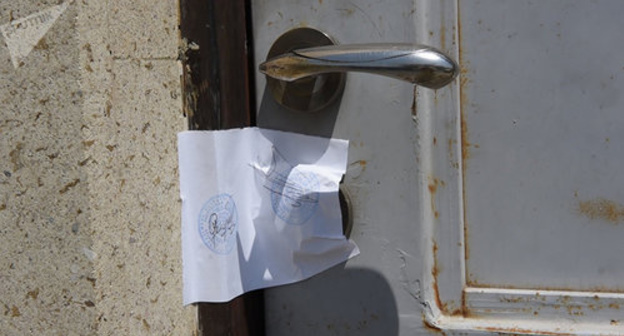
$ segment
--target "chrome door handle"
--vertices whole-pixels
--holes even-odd
[[[458,66],[449,56],[432,47],[400,43],[396,44],[381,43],[371,44],[337,45],[333,39],[321,31],[311,28],[296,28],[285,33],[276,40],[269,51],[266,62],[260,64],[259,70],[267,76],[267,88],[279,104],[295,111],[311,112],[321,110],[331,105],[341,97],[345,81],[345,73],[350,71],[370,73],[395,78],[432,89],[438,89],[452,82],[458,73]]]
[[[447,85],[457,76],[458,66],[451,58],[435,48],[420,45],[379,43],[372,44],[337,45],[294,50],[290,52],[270,59],[260,65],[260,71],[270,77],[287,82],[291,82],[305,77],[329,73],[354,71],[381,75],[399,79],[432,89],[438,89]]]

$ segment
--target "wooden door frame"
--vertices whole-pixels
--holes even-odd
[[[255,101],[251,14],[251,0],[180,0],[180,24],[181,40],[179,56],[183,67],[182,81],[183,103],[183,110],[188,120],[188,129],[193,130],[211,130],[246,127],[255,125]],[[233,335],[240,336],[265,334],[264,314],[264,298],[262,289],[244,294],[226,303],[197,303],[198,331],[201,336]]]

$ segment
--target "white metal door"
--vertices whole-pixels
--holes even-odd
[[[351,236],[361,248],[361,256],[303,283],[267,290],[267,322],[269,335],[400,335],[509,333],[514,334],[624,334],[621,307],[624,303],[623,225],[624,219],[624,145],[624,65],[622,40],[624,1],[530,1],[526,0],[392,1],[302,1],[268,0],[253,2],[256,63],[263,62],[271,43],[286,30],[301,26],[316,27],[335,37],[340,43],[407,42],[428,44],[449,53],[461,64],[462,72],[455,84],[433,92],[391,79],[363,74],[349,74],[340,108],[315,114],[298,114],[281,109],[264,89],[264,78],[258,77],[259,126],[350,139],[350,164],[345,182],[353,200],[354,224]]]

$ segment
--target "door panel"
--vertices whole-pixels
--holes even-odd
[[[624,60],[617,56],[623,47],[617,41],[623,26],[618,18],[624,7],[622,1],[555,1],[534,3],[526,1],[492,1],[462,2],[460,6],[462,25],[462,60],[470,83],[464,87],[462,107],[465,118],[467,153],[464,164],[467,242],[471,257],[467,261],[467,282],[471,285],[522,288],[621,291],[624,285],[624,244],[620,243],[624,237],[620,224],[624,219],[624,175],[620,172],[624,164],[624,117],[622,113],[624,85]]]
[[[415,299],[419,294],[417,271],[423,268],[417,259],[420,236],[414,228],[416,167],[414,142],[416,136],[411,111],[414,89],[412,85],[383,77],[360,74],[348,74],[344,96],[339,106],[319,114],[298,114],[278,108],[264,89],[264,78],[258,78],[259,126],[325,136],[332,136],[350,140],[348,171],[344,181],[352,198],[354,213],[354,226],[351,235],[362,251],[358,257],[304,283],[267,290],[265,295],[268,335],[313,335],[332,334],[397,335],[399,328],[399,312],[405,315],[402,323],[421,324],[422,317]],[[410,2],[348,1],[300,1],[260,1],[253,4],[256,63],[264,61],[269,47],[278,36],[290,29],[300,26],[320,28],[342,43],[358,43],[393,41],[415,41],[415,23]],[[389,143],[394,150],[386,150]]]
[[[407,42],[427,44],[441,49],[459,61],[463,72],[454,84],[436,91],[419,88],[391,79],[364,74],[349,74],[341,103],[318,114],[298,114],[279,107],[265,90],[265,78],[258,76],[258,126],[350,140],[349,166],[344,183],[353,200],[354,224],[351,236],[360,247],[361,255],[305,282],[266,290],[267,334],[272,335],[435,335],[441,330],[448,334],[620,334],[620,305],[624,305],[624,295],[617,292],[622,288],[621,233],[624,210],[623,177],[617,172],[624,159],[622,145],[622,70],[619,15],[624,7],[620,1],[372,1],[254,1],[253,14],[256,64],[263,62],[273,41],[287,30],[302,26],[319,28],[345,44],[375,42]]]

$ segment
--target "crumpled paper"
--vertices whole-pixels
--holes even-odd
[[[323,138],[256,128],[246,128],[221,131],[189,131],[178,134],[180,179],[182,206],[183,296],[184,305],[196,302],[226,302],[247,291],[297,282],[313,276],[358,254],[358,247],[343,235],[341,213],[338,196],[339,183],[346,169],[349,141]]]

